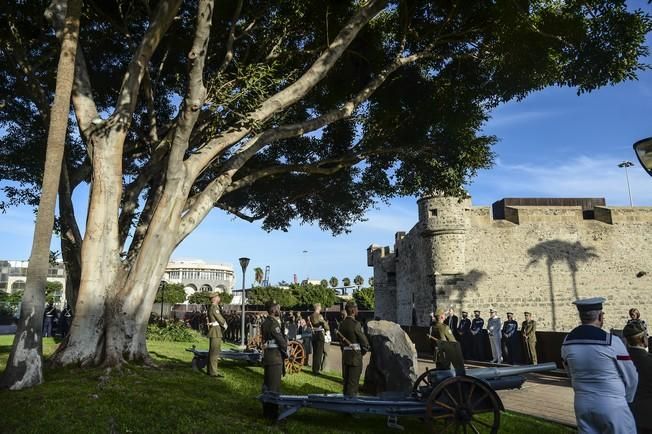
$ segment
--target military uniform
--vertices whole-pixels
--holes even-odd
[[[450,369],[451,361],[447,353],[444,349],[444,342],[457,342],[449,326],[435,318],[433,325],[430,327],[429,334],[436,339],[434,351],[434,359],[437,369]]]
[[[485,359],[484,343],[483,336],[484,319],[478,316],[477,318],[473,318],[471,321],[470,334],[471,332],[473,347],[473,358],[476,360],[481,361]]]
[[[221,376],[218,371],[218,363],[221,349],[222,337],[222,328],[227,328],[226,321],[221,312],[219,305],[215,304],[211,304],[208,311],[208,317],[209,327],[208,331],[209,345],[209,350],[208,373],[211,377]]]
[[[562,345],[561,356],[575,392],[574,405],[579,434],[599,434],[606,433],[615,434],[636,433],[635,421],[627,403],[633,400],[636,390],[638,376],[634,365],[621,339],[606,332],[598,326],[590,324],[583,324],[572,330],[566,337]],[[591,311],[602,310],[602,298],[574,301],[580,311]]]
[[[638,375],[638,385],[634,399],[630,406],[632,411],[639,434],[652,434],[652,355],[643,347],[628,346],[628,351],[636,368]],[[624,337],[645,333],[646,328],[640,320],[638,324],[633,324],[630,320],[623,331]]]
[[[264,380],[262,388],[263,393],[268,392],[280,393],[281,379],[283,373],[284,355],[287,354],[287,340],[283,333],[280,319],[269,315],[262,324],[261,329],[264,350],[263,354]],[[277,405],[263,403],[263,414],[265,418],[276,419],[278,413],[278,409]]]
[[[344,388],[343,392],[345,396],[355,396],[358,394],[359,382],[362,371],[362,366],[363,356],[369,349],[369,343],[363,331],[360,323],[351,316],[347,316],[340,324],[339,328],[339,332],[346,340],[340,339],[342,347],[342,368],[343,384]]]
[[[527,365],[530,363],[535,365],[538,363],[536,347],[536,322],[531,319],[529,320],[523,321],[521,331],[522,336],[524,341],[524,346],[525,354],[524,358]]]
[[[503,355],[506,363],[511,364],[515,364],[515,357],[517,345],[516,333],[518,328],[518,323],[513,319],[509,319],[503,323],[502,332]],[[507,316],[511,315],[509,312]]]
[[[317,374],[321,371],[323,363],[323,358],[325,358],[325,333],[329,331],[329,327],[323,316],[319,313],[315,313],[311,314],[308,319],[312,333],[312,370],[313,374]]]

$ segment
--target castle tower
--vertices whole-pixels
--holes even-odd
[[[456,197],[433,196],[421,198],[418,202],[420,233],[426,242],[425,254],[427,255],[426,262],[429,268],[428,273],[432,280],[433,294],[433,301],[436,305],[437,293],[447,280],[446,276],[462,274],[466,272],[465,242],[466,224],[466,215],[465,210],[471,206],[470,199],[460,199]]]

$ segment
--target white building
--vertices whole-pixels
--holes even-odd
[[[205,292],[217,291],[231,293],[233,289],[235,281],[235,277],[234,270],[232,265],[223,263],[219,264],[208,264],[200,260],[191,260],[189,261],[175,261],[168,263],[163,279],[166,282],[172,284],[183,284],[187,297],[198,291]]]
[[[17,291],[24,290],[26,283],[26,277],[28,265],[28,261],[22,260],[0,260],[0,290],[10,294]],[[66,274],[64,264],[60,262],[55,265],[50,265],[47,277],[47,282],[57,282],[61,283],[62,287],[61,291],[53,295],[55,303],[60,303],[65,301]]]

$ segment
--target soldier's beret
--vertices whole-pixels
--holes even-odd
[[[506,312],[507,315],[513,315],[513,312]]]
[[[351,308],[356,307],[357,309],[357,305],[355,301],[351,300],[349,300],[348,302],[347,300],[345,307]]]
[[[435,316],[439,316],[445,314],[445,310],[443,308],[439,308],[435,310]]]
[[[218,296],[222,295],[218,292],[210,292],[208,295],[209,298],[211,299],[217,296]]]
[[[468,312],[467,311],[463,311],[460,313],[465,314],[469,315],[468,314]]]
[[[523,313],[525,314],[523,315],[530,315],[531,313],[527,311]]]
[[[475,310],[472,312],[476,313],[480,313],[482,311],[478,310]]]
[[[644,324],[639,320],[633,320],[628,322],[628,324],[624,327],[623,332],[623,337],[630,337],[638,335],[644,333],[646,330]]]

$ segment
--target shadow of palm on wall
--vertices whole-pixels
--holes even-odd
[[[574,243],[560,240],[552,240],[542,242],[531,248],[527,252],[531,259],[527,265],[526,270],[532,266],[541,262],[545,259],[548,274],[549,288],[549,296],[551,304],[552,318],[552,329],[556,331],[556,325],[557,321],[555,295],[552,272],[553,265],[557,262],[565,262],[571,272],[573,296],[577,300],[579,297],[576,275],[579,268],[579,264],[588,262],[592,259],[600,256],[593,252],[596,250],[592,247],[585,247],[578,241]]]

